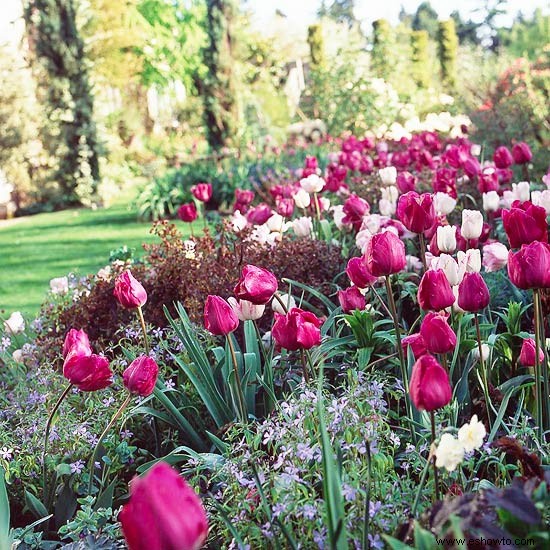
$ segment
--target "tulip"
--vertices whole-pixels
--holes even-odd
[[[447,253],[451,253],[455,251],[457,245],[456,238],[456,228],[453,226],[439,226],[436,231],[436,237],[437,247],[440,252]]]
[[[296,302],[293,296],[287,294],[282,293],[278,294],[278,299],[274,298],[271,303],[272,310],[277,313],[284,315],[291,309],[296,307]],[[282,304],[286,307],[284,309]]]
[[[483,209],[488,212],[494,212],[498,210],[500,205],[500,197],[496,191],[491,191],[483,193],[482,197],[483,205]]]
[[[544,208],[546,212],[547,216],[550,215],[550,190],[546,190],[542,191],[533,191],[531,194],[532,203],[537,206]]]
[[[423,355],[414,364],[409,385],[409,391],[412,402],[419,411],[425,410],[429,412],[439,409],[447,405],[451,400],[452,392],[448,375],[446,371],[437,361],[432,355]]]
[[[495,151],[493,156],[493,160],[497,168],[504,169],[508,168],[512,165],[514,161],[513,157],[508,148],[504,146],[499,146]]]
[[[300,187],[310,194],[317,193],[323,190],[325,183],[324,179],[315,174],[311,174],[308,176],[300,180]]]
[[[402,271],[406,265],[405,247],[403,242],[393,233],[389,231],[374,235],[367,244],[364,259],[367,269],[373,276],[377,277],[390,275]]]
[[[494,243],[486,244],[483,248],[483,260],[482,262],[487,272],[493,272],[501,269],[507,265],[508,259],[508,250],[505,245],[499,242],[492,242]]]
[[[8,319],[4,321],[4,327],[7,333],[10,333],[14,335],[23,332],[25,329],[25,322],[21,312],[17,311],[11,314]]]
[[[249,210],[246,215],[246,218],[249,223],[256,225],[263,225],[271,217],[273,213],[270,206],[264,203],[259,203],[256,207]]]
[[[301,188],[293,195],[293,199],[297,207],[304,209],[309,206],[311,202],[311,198],[308,192]]]
[[[405,171],[401,172],[397,175],[396,184],[398,188],[401,193],[406,193],[410,191],[414,191],[416,183],[416,177],[409,172]]]
[[[520,354],[519,360],[522,366],[527,367],[534,367],[536,364],[536,357],[535,353],[536,345],[534,338],[524,338]],[[544,354],[543,350],[539,348],[539,363],[542,363],[544,360]]]
[[[343,211],[345,216],[342,220],[344,224],[353,225],[356,230],[359,230],[363,217],[369,213],[370,207],[368,202],[355,194],[351,194],[344,204]]]
[[[430,312],[424,318],[421,324],[420,332],[426,345],[427,350],[431,353],[445,354],[455,349],[457,341],[456,335],[448,323],[446,315],[438,313]]]
[[[512,150],[512,154],[515,164],[526,164],[530,162],[532,158],[532,153],[528,144],[524,142],[519,142],[513,146]]]
[[[192,202],[181,205],[178,209],[177,213],[180,220],[185,222],[190,223],[197,219],[198,213],[196,208],[195,203]]]
[[[65,359],[69,356],[88,356],[92,354],[89,338],[85,331],[83,330],[70,329],[65,338],[63,346],[63,358]]]
[[[393,166],[389,166],[379,170],[379,176],[384,186],[385,185],[395,185],[397,178],[397,169]]]
[[[212,196],[213,189],[211,183],[199,183],[191,187],[191,192],[195,198],[201,202],[205,203],[209,201]]]
[[[452,306],[455,300],[451,287],[447,278],[442,269],[433,270],[429,268],[424,274],[420,282],[418,289],[417,298],[419,306],[424,310],[430,310],[439,311]]]
[[[512,184],[512,192],[516,201],[522,202],[529,201],[531,193],[530,190],[530,183],[526,181],[521,182]]]
[[[298,237],[308,237],[312,235],[313,229],[313,223],[311,218],[307,216],[302,216],[304,217],[297,218],[292,221],[292,227],[294,234]]]
[[[461,233],[464,238],[468,240],[473,239],[478,239],[482,233],[483,225],[483,217],[482,213],[476,210],[470,210],[464,209],[462,212],[462,218]]]
[[[449,195],[455,199],[457,198],[456,183],[456,170],[449,168],[441,168],[436,170],[432,182],[432,186],[434,193],[441,192]]]
[[[131,364],[123,371],[123,383],[130,393],[143,397],[147,397],[153,392],[158,376],[159,368],[155,361],[150,357],[146,356],[140,356],[133,360]]]
[[[476,312],[488,306],[490,301],[490,297],[488,288],[482,276],[477,272],[472,272],[470,273],[465,273],[464,277],[459,286],[458,293],[458,304],[461,309],[468,312]]]
[[[239,324],[239,319],[229,304],[221,297],[213,295],[208,295],[206,301],[204,311],[204,323],[206,330],[215,335],[227,335],[236,330]]]
[[[485,167],[479,175],[478,184],[478,189],[481,193],[485,193],[493,191],[498,191],[500,186],[498,176],[498,172],[492,167]]]
[[[117,277],[113,293],[114,295],[122,306],[130,309],[143,307],[147,300],[147,294],[142,284],[133,277],[130,270],[127,270]]]
[[[278,286],[277,278],[269,271],[263,268],[251,265],[247,265],[243,267],[239,281],[234,290],[236,298],[247,300],[257,305],[267,304],[271,299],[277,290]]]
[[[377,281],[377,277],[373,276],[368,270],[363,259],[359,257],[353,257],[347,262],[346,272],[351,282],[356,286],[363,289],[368,287]]]
[[[461,251],[457,252],[458,274],[459,282],[462,281],[465,273],[476,272],[481,272],[481,254],[479,249],[468,249],[465,253]]]
[[[420,195],[413,191],[400,196],[397,208],[397,216],[409,231],[417,234],[422,233],[428,229],[434,224],[435,218],[435,210],[433,204],[433,199],[432,195],[425,193]]]
[[[445,192],[438,192],[433,195],[433,202],[435,211],[438,216],[445,216],[452,212],[456,206],[457,200]]]
[[[130,499],[123,507],[119,515],[122,529],[129,550],[197,550],[204,545],[208,532],[208,524],[206,514],[200,499],[194,491],[176,471],[164,462],[158,462],[142,477],[135,477],[130,484]]]
[[[515,200],[510,210],[502,210],[502,216],[503,226],[509,240],[511,248],[518,248],[522,245],[537,241],[548,242],[548,227],[546,219],[546,212],[544,208],[534,205],[528,201],[521,203]]]
[[[458,285],[460,281],[459,274],[459,267],[457,261],[451,256],[447,254],[442,254],[437,258],[432,260],[431,265],[431,270],[442,270],[444,273],[451,287]]]
[[[249,190],[241,189],[237,188],[235,191],[235,202],[247,206],[253,202],[255,195],[253,191]]]
[[[361,310],[365,309],[366,305],[365,297],[361,293],[357,286],[351,286],[346,289],[338,291],[338,299],[344,313],[349,313],[355,310]]]
[[[397,187],[395,186],[389,186],[381,189],[381,193],[382,199],[384,199],[392,203],[396,203],[399,197],[399,191]]]
[[[272,337],[279,346],[288,350],[309,349],[320,344],[321,338],[320,327],[322,323],[313,313],[305,311],[299,308],[291,308],[286,315],[275,313],[275,322],[272,328]]]
[[[508,258],[508,272],[511,282],[517,287],[525,290],[529,289],[550,288],[550,245],[539,241],[535,241],[530,244],[523,245],[519,251],[515,253],[510,250]]]
[[[291,217],[293,213],[295,204],[293,199],[289,198],[282,198],[277,201],[276,209],[278,214],[286,218]]]
[[[472,157],[468,157],[464,163],[463,168],[464,172],[468,177],[468,178],[472,179],[480,175],[481,170],[481,166],[478,160]]]
[[[265,305],[256,305],[249,301],[245,300],[238,300],[233,297],[228,298],[228,302],[240,321],[252,320],[256,320],[262,317],[264,313],[265,309]]]
[[[82,391],[90,392],[106,388],[112,383],[113,374],[109,366],[108,360],[104,357],[95,354],[85,355],[72,355],[69,353],[63,365],[63,375],[68,381]]]
[[[402,339],[402,347],[405,353],[408,353],[408,350],[411,349],[415,359],[419,359],[423,355],[427,353],[426,345],[420,332],[407,336]]]
[[[391,217],[395,214],[396,210],[396,206],[397,206],[395,202],[391,202],[385,199],[381,199],[378,204],[378,207],[379,211],[382,216]]]

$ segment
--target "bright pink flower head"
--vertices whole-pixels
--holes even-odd
[[[291,198],[280,198],[277,202],[276,206],[276,210],[278,214],[286,218],[291,217],[293,213],[295,205],[295,201]]]
[[[502,210],[502,216],[503,226],[509,240],[511,248],[518,248],[524,244],[528,244],[534,241],[548,242],[548,225],[546,219],[546,212],[544,208],[539,206],[534,205],[529,201],[522,202],[514,201],[510,210]]]
[[[236,202],[244,205],[248,205],[252,203],[254,199],[255,194],[252,190],[248,190],[236,188],[235,193],[235,200]]]
[[[513,146],[512,154],[515,164],[526,164],[530,162],[533,156],[530,148],[528,144],[524,142],[519,142]]]
[[[425,410],[429,412],[442,408],[450,402],[452,397],[452,391],[449,379],[449,375],[433,356],[429,355],[422,355],[416,362],[413,367],[409,387],[410,398],[416,408],[420,411]]]
[[[483,169],[479,175],[478,186],[478,190],[482,193],[486,193],[492,191],[498,191],[500,186],[498,175],[498,173],[493,167]]]
[[[399,173],[398,173],[397,177],[396,182],[398,188],[401,193],[406,193],[415,190],[416,181],[416,177],[408,171],[404,171]]]
[[[512,165],[514,161],[513,157],[508,148],[504,146],[499,146],[495,151],[493,156],[493,160],[497,168],[502,169],[507,169]]]
[[[417,298],[419,306],[424,310],[440,311],[453,305],[455,298],[451,287],[443,269],[434,270],[429,268],[424,274],[420,282],[418,289]]]
[[[364,216],[369,213],[370,207],[367,201],[352,193],[344,204],[343,211],[345,215],[342,221],[345,224],[353,225],[353,226],[357,231],[360,227]]]
[[[157,364],[151,357],[145,356],[140,356],[133,360],[131,364],[123,371],[123,383],[130,393],[145,397],[149,395],[153,392],[158,376],[159,368]]]
[[[367,269],[375,277],[390,275],[402,271],[406,266],[406,256],[404,243],[392,231],[386,231],[374,235],[369,241],[365,252],[364,259]]]
[[[407,336],[402,339],[402,346],[403,350],[407,355],[409,347],[411,349],[416,360],[427,353],[426,345],[422,336],[420,333],[416,333]]]
[[[445,193],[456,199],[457,198],[456,181],[456,170],[451,168],[440,168],[435,171],[432,181],[432,185],[434,193],[441,192]]]
[[[130,269],[126,271],[116,278],[113,294],[123,307],[131,309],[141,307],[147,302],[147,294],[141,283],[131,275]]]
[[[434,224],[435,218],[435,211],[433,203],[433,195],[426,193],[420,195],[414,191],[410,191],[399,198],[397,209],[397,216],[409,231],[417,234],[422,233],[428,229]]]
[[[208,532],[207,517],[200,499],[195,492],[177,472],[164,462],[158,462],[142,477],[135,477],[130,484],[130,499],[123,507],[119,515],[122,529],[129,550],[198,550],[204,545]]]
[[[530,338],[523,339],[523,342],[519,359],[521,365],[525,367],[534,367],[536,364],[536,354],[535,356],[536,343],[534,339]],[[544,361],[544,354],[543,350],[539,346],[539,363]]]
[[[355,310],[361,310],[365,309],[366,303],[365,297],[361,293],[357,286],[351,286],[346,289],[338,291],[338,299],[344,313],[349,313]]]
[[[273,214],[272,210],[270,206],[264,203],[259,203],[256,207],[249,210],[246,215],[247,221],[252,224],[259,225],[263,225]]]
[[[465,174],[471,179],[478,177],[481,172],[481,166],[479,162],[476,158],[472,157],[468,157],[464,163],[463,168]]]
[[[209,332],[215,335],[227,335],[236,330],[239,324],[239,320],[236,314],[227,301],[220,297],[215,295],[208,295],[205,303],[204,314],[204,326]]]
[[[458,306],[463,310],[469,312],[476,312],[481,310],[488,306],[490,301],[490,296],[488,288],[481,274],[477,272],[466,272],[461,283],[459,284],[458,295]]]
[[[368,270],[362,257],[352,257],[348,262],[346,269],[346,273],[353,284],[360,288],[366,288],[373,284],[377,281],[377,277],[374,277]]]
[[[320,326],[323,322],[312,313],[303,310],[299,308],[291,308],[289,312],[285,315],[275,313],[275,322],[272,328],[272,337],[279,346],[288,350],[309,349],[320,344],[321,340]]]
[[[88,356],[92,354],[89,338],[85,331],[83,330],[70,329],[65,338],[63,348],[63,358],[65,359],[69,356]]]
[[[523,245],[519,251],[515,252],[510,251],[508,258],[508,272],[511,282],[517,287],[521,289],[550,288],[550,246],[546,243],[535,241],[528,245]]]
[[[235,296],[240,299],[249,301],[256,305],[267,304],[273,297],[278,288],[278,283],[277,279],[273,273],[266,269],[252,265],[247,265],[242,268],[241,276],[238,283],[234,289]]]
[[[199,183],[191,187],[191,192],[196,199],[201,202],[205,203],[209,201],[212,196],[213,191],[212,184],[208,183]]]
[[[68,381],[82,391],[90,392],[103,389],[111,385],[113,374],[110,368],[108,360],[104,357],[95,354],[87,355],[72,355],[70,352],[63,366],[63,375]]]
[[[177,213],[180,220],[185,222],[190,223],[196,220],[198,215],[197,209],[194,202],[183,204],[178,208]]]
[[[420,332],[426,345],[427,350],[431,353],[447,353],[455,349],[457,341],[456,335],[448,323],[446,315],[433,312],[429,312],[424,318],[421,324]]]

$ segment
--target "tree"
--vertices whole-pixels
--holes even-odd
[[[437,35],[438,27],[438,14],[429,2],[422,2],[418,7],[412,19],[412,26],[413,30],[424,30],[428,32],[430,38],[435,39]]]
[[[37,70],[42,73],[39,83],[50,121],[49,132],[46,143],[57,162],[54,178],[61,192],[59,202],[64,205],[75,204],[89,204],[97,199],[97,188],[100,178],[99,162],[100,150],[94,119],[94,101],[88,75],[88,65],[85,54],[84,44],[77,26],[77,14],[74,0],[27,0],[24,15],[31,50],[35,57]]]
[[[455,10],[450,14],[450,18],[454,21],[457,36],[460,44],[465,44],[480,45],[480,40],[478,34],[478,30],[481,24],[482,23],[476,23],[471,20],[465,21],[462,18],[459,11]]]
[[[355,0],[334,0],[328,8],[323,0],[318,11],[318,17],[328,17],[339,23],[346,23],[350,28],[358,23],[354,13],[355,4]]]
[[[387,20],[380,19],[373,22],[373,46],[371,56],[371,66],[375,75],[381,78],[387,79],[393,69],[393,31],[391,26]]]
[[[429,54],[428,50],[429,42],[429,36],[427,31],[423,30],[416,31],[412,31],[411,36],[412,62],[412,71],[413,77],[419,88],[428,88],[430,83],[430,75]]]
[[[448,20],[439,22],[438,41],[438,51],[441,69],[442,80],[445,86],[450,89],[454,88],[456,80],[456,63],[458,47],[458,39],[455,30],[454,21],[450,19]]]
[[[204,78],[198,82],[199,90],[203,98],[205,122],[209,146],[215,150],[234,144],[237,127],[237,107],[232,66],[232,43],[231,24],[234,14],[234,7],[231,0],[207,0],[207,12],[206,27],[208,36],[207,45],[203,50],[203,59],[208,71]]]

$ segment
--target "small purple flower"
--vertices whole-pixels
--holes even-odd
[[[83,460],[79,460],[75,462],[70,464],[70,470],[72,474],[80,474],[84,470],[85,464]]]
[[[172,390],[175,389],[175,383],[173,380],[169,379],[170,380],[165,381],[165,385],[168,390]]]
[[[120,434],[121,439],[129,439],[133,436],[133,432],[129,431],[131,430],[126,430],[121,431]]]

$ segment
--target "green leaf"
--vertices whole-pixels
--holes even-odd
[[[10,510],[8,497],[5,482],[5,472],[2,466],[0,466],[0,543],[3,548],[11,548],[10,529]]]
[[[27,506],[33,515],[38,519],[40,519],[48,515],[48,511],[42,502],[28,491],[25,489],[25,502]]]

